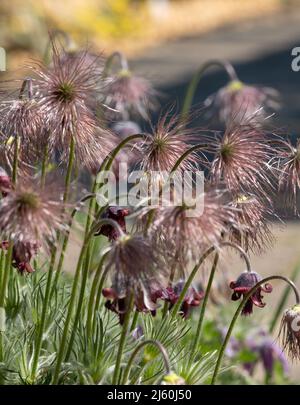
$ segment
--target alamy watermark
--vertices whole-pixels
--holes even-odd
[[[202,215],[204,208],[204,171],[178,170],[171,173],[160,171],[128,171],[128,167],[126,162],[121,162],[118,167],[118,171],[106,171],[100,172],[97,178],[98,190],[96,198],[98,205],[103,207],[108,204],[112,206],[121,206],[144,207],[154,208],[178,206],[186,208],[186,215],[190,217]]]
[[[2,70],[2,72],[6,71],[6,52],[4,48],[0,47],[0,73]]]
[[[291,55],[294,57],[291,64],[291,67],[294,72],[299,72],[300,70],[300,47],[294,47],[291,52]]]

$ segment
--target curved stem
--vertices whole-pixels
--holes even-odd
[[[118,144],[114,150],[109,153],[102,163],[99,170],[98,175],[103,171],[109,171],[112,165],[114,160],[117,155],[127,144],[136,139],[142,139],[146,137],[146,134],[140,133],[142,134],[134,134],[129,136],[124,139]],[[99,182],[96,179],[97,183]]]
[[[212,247],[208,248],[205,252],[201,257],[199,261],[194,267],[187,281],[184,286],[182,291],[175,305],[174,306],[171,311],[171,316],[174,318],[179,310],[189,288],[197,272],[201,265],[208,256],[216,249],[213,245]]]
[[[134,351],[131,356],[125,369],[123,379],[123,384],[126,385],[128,377],[130,373],[130,370],[135,359],[138,354],[143,347],[150,344],[156,346],[159,350],[160,351],[163,358],[164,363],[166,372],[166,374],[170,374],[170,362],[168,354],[166,350],[162,344],[158,341],[149,339],[139,344]]]
[[[118,384],[118,381],[120,373],[120,368],[122,357],[123,351],[125,344],[128,331],[131,312],[133,308],[134,302],[134,296],[133,292],[131,292],[128,303],[127,310],[125,316],[124,323],[122,327],[122,329],[117,355],[115,367],[112,381],[112,385],[114,385]]]
[[[194,96],[195,93],[200,80],[207,69],[211,67],[216,66],[220,67],[224,69],[228,75],[230,80],[238,80],[237,75],[232,65],[228,61],[216,60],[212,60],[203,64],[195,74],[192,79],[188,87],[185,97],[181,113],[181,117],[184,118],[186,117],[191,107]]]
[[[213,247],[208,248],[205,252],[201,257],[198,263],[199,264],[196,264],[183,288],[183,289],[176,303],[172,309],[171,311],[172,315],[172,317],[175,317],[184,299],[189,287],[190,287],[195,276],[199,268],[204,261],[212,252],[216,250],[216,246],[211,246]],[[246,263],[247,269],[248,272],[252,272],[251,267],[250,261],[245,251],[239,246],[233,243],[229,242],[223,242],[218,246],[222,247],[225,246],[229,246],[238,250],[239,252],[243,257]]]
[[[278,275],[276,276],[271,276],[263,279],[256,284],[244,297],[237,309],[233,317],[229,327],[223,343],[220,349],[218,357],[212,378],[211,385],[215,384],[226,348],[231,336],[233,329],[238,318],[246,303],[262,284],[264,284],[272,280],[280,280],[284,281],[289,284],[289,285],[293,290],[295,294],[296,304],[298,305],[300,302],[300,297],[299,292],[297,288],[293,282],[287,278],[283,276]]]
[[[24,97],[24,94],[27,87],[27,96],[29,100],[31,100],[33,95],[32,86],[32,79],[30,78],[26,78],[22,83],[19,94],[19,98],[21,101]]]
[[[106,258],[107,254],[105,254],[102,256],[95,274],[90,293],[88,304],[87,323],[86,321],[87,334],[90,335],[92,328],[93,313],[94,303],[95,296],[97,288],[102,271],[103,265]]]
[[[203,144],[199,144],[195,145],[190,148],[180,156],[180,157],[176,162],[171,171],[171,173],[175,172],[181,164],[189,155],[198,150],[204,149],[208,147],[207,143]]]
[[[48,273],[45,293],[40,323],[38,327],[38,333],[36,339],[35,348],[32,367],[31,374],[31,379],[33,383],[35,380],[38,363],[41,348],[43,339],[44,330],[48,308],[51,290],[52,276],[53,276],[55,256],[55,249],[53,248],[52,250],[50,263]]]
[[[102,293],[102,291],[106,278],[108,272],[106,271],[104,271],[101,277],[100,282],[98,288],[98,292],[96,295],[96,299],[93,314],[94,312],[93,321],[92,330],[94,330],[96,317],[96,314],[98,310]]]
[[[120,65],[121,69],[124,70],[129,70],[128,62],[126,58],[123,53],[119,51],[115,51],[107,58],[103,72],[103,76],[104,78],[108,76],[108,72],[109,73],[115,59],[118,58]]]
[[[270,324],[269,333],[272,333],[274,330],[278,320],[281,314],[288,298],[290,290],[288,285],[283,293],[276,310],[273,318]],[[296,281],[300,271],[300,264],[298,264],[295,268],[290,278],[291,281],[294,282]]]

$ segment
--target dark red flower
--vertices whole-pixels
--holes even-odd
[[[102,218],[106,218],[111,219],[117,222],[120,226],[124,233],[126,233],[126,224],[125,217],[129,215],[129,211],[130,210],[122,208],[113,206],[107,209],[102,216]],[[100,229],[94,236],[103,235],[108,237],[110,241],[115,240],[120,236],[118,230],[114,227],[110,225],[106,224],[107,225],[102,225]]]
[[[36,255],[38,250],[38,246],[36,243],[22,242],[18,242],[13,245],[12,260],[12,266],[16,268],[21,274],[34,272],[34,270],[30,263],[32,256]],[[0,245],[0,249],[7,250],[9,246],[9,241],[3,241]]]
[[[124,322],[124,318],[128,308],[128,296],[123,296],[118,293],[115,288],[105,288],[101,291],[103,295],[107,300],[104,306],[118,315],[121,326]],[[136,291],[134,305],[135,303],[135,309],[139,312],[143,312],[145,313],[150,312],[154,317],[156,314],[156,308],[157,300],[163,296],[163,292],[162,289],[156,289],[150,290],[146,295],[144,290],[139,289]]]
[[[180,313],[182,313],[183,317],[186,318],[190,311],[191,307],[195,307],[200,305],[200,303],[203,298],[203,293],[198,292],[194,287],[190,287],[187,292],[180,308]],[[170,303],[169,310],[175,305],[183,289],[185,284],[185,280],[180,280],[172,287],[168,287],[164,290],[162,298],[166,301]]]
[[[249,291],[262,279],[258,273],[251,271],[252,272],[244,271],[238,278],[235,282],[230,282],[230,288],[234,290],[233,294],[231,299],[235,301],[246,296]],[[252,314],[253,310],[253,304],[261,308],[265,306],[265,302],[262,302],[263,296],[260,294],[263,292],[268,293],[272,293],[272,286],[268,283],[260,286],[247,301],[242,311],[242,315],[248,315]]]
[[[13,186],[12,181],[10,177],[3,168],[0,167],[0,191],[3,197],[7,196],[10,190],[12,190]]]

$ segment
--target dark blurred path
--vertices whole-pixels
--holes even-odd
[[[293,47],[300,46],[300,6],[299,10],[240,24],[236,26],[230,26],[196,37],[188,37],[161,45],[155,48],[148,49],[143,56],[131,61],[132,67],[139,73],[149,78],[157,88],[165,93],[166,97],[163,103],[175,100],[180,105],[184,96],[187,85],[198,67],[204,62],[210,59],[227,59],[233,63],[241,80],[250,83],[273,87],[281,93],[282,108],[275,119],[276,125],[286,128],[289,133],[296,135],[300,127],[300,73],[293,72],[291,68],[291,51]],[[225,83],[226,75],[219,70],[210,70],[200,83],[194,103],[198,105],[210,94],[214,92]]]

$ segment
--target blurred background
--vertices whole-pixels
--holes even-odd
[[[88,46],[93,49],[107,54],[119,49],[129,57],[131,67],[139,74],[150,79],[163,96],[163,105],[175,100],[177,107],[181,105],[187,85],[198,67],[209,59],[227,59],[233,63],[241,80],[248,83],[272,87],[279,91],[281,96],[281,108],[271,123],[282,132],[295,138],[300,135],[300,74],[291,70],[291,50],[296,46],[300,46],[300,0],[63,0],[0,0],[0,46],[7,51],[7,72],[16,75],[24,62],[42,57],[48,40],[48,31],[59,29],[69,33],[74,42],[73,46]],[[263,275],[278,274],[291,274],[295,267],[300,266],[300,222],[289,221],[285,227],[274,223],[274,229],[277,240],[276,244],[264,254],[253,258],[254,268]],[[194,106],[201,105],[205,98],[226,83],[224,71],[212,70],[202,79],[194,102]],[[243,268],[238,258],[227,259],[232,265],[232,280]],[[276,292],[265,298],[269,306],[275,307],[282,288],[276,286]],[[299,384],[300,369],[295,367],[292,372]],[[0,78],[4,78],[6,73],[0,73]],[[263,316],[268,317],[268,310]]]

